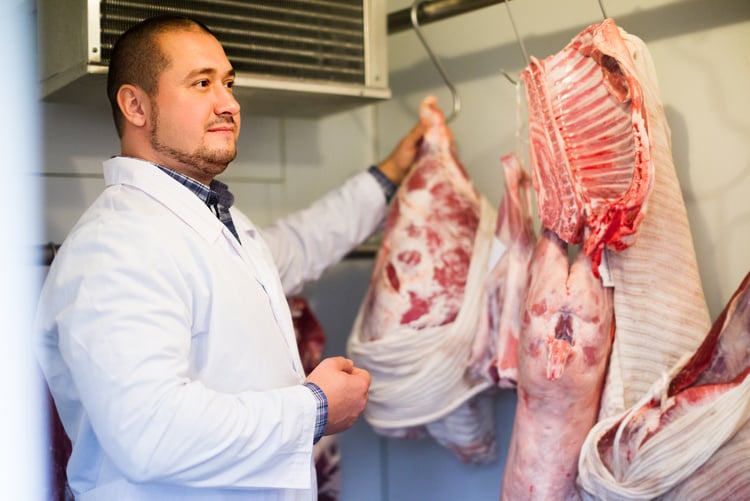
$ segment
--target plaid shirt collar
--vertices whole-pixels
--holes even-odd
[[[152,164],[171,177],[179,182],[190,190],[210,208],[214,208],[217,204],[229,209],[233,204],[234,200],[234,196],[229,190],[227,185],[220,181],[214,179],[209,186],[199,182],[183,174],[158,164],[152,162]]]

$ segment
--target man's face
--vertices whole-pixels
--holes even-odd
[[[151,98],[150,128],[151,144],[157,162],[207,184],[217,175],[221,173],[236,156],[236,143],[240,129],[240,107],[233,95],[234,71],[219,42],[213,37],[203,32],[193,31],[181,31],[163,34],[159,38],[162,51],[171,59],[171,64],[159,76],[156,94]]]

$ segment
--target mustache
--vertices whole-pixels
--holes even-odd
[[[228,124],[235,125],[235,122],[234,117],[228,116],[230,117],[220,117],[214,120],[208,124],[207,128],[209,129],[216,126],[217,125],[224,125]]]

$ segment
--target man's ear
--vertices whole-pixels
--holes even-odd
[[[136,86],[129,84],[125,84],[120,87],[117,94],[117,99],[118,105],[126,121],[137,127],[142,127],[147,123],[149,100],[147,95],[143,90]]]

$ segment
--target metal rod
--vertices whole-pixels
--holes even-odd
[[[603,18],[605,21],[608,17],[602,0],[598,0],[598,2],[601,12]]]
[[[505,0],[434,0],[429,2],[425,2],[420,5],[417,11],[417,18],[420,25],[423,25],[473,11],[482,8],[502,3]],[[392,34],[412,29],[410,8],[407,8],[388,14],[388,34]]]
[[[505,2],[505,4],[510,22],[522,53],[525,62],[528,64],[530,63],[530,59],[524,43],[522,38],[520,35],[515,23],[511,10],[509,2]]]
[[[445,119],[446,123],[450,123],[457,115],[461,108],[461,104],[459,96],[455,87],[448,76],[446,71],[440,60],[431,49],[420,28],[417,13],[419,6],[423,4],[422,0],[415,0],[410,11],[412,25],[414,30],[434,64],[444,82],[451,92],[453,103],[452,113]]]

